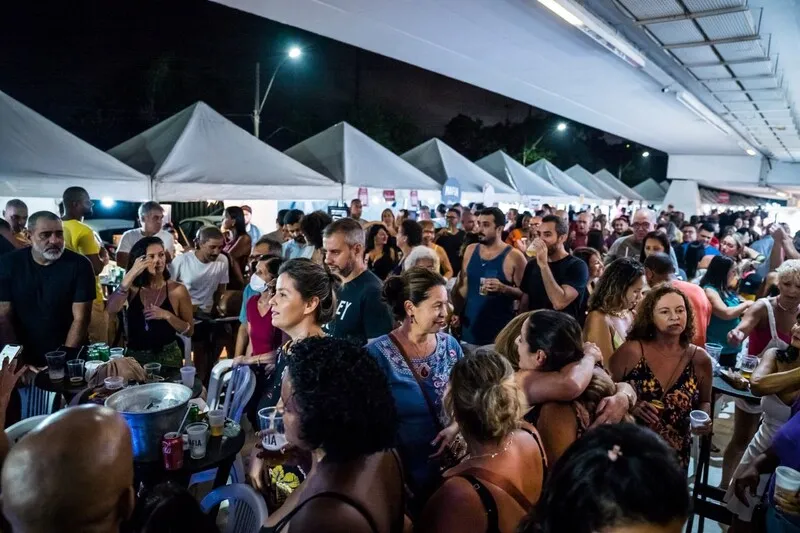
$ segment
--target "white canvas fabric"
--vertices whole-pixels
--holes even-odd
[[[318,173],[276,150],[225,118],[203,102],[198,102],[110,150],[110,154],[144,174],[153,177],[155,198],[161,200],[187,201],[239,197],[274,199],[335,199],[341,196],[341,187]]]
[[[482,193],[486,184],[494,186],[496,196],[510,195],[510,199],[518,199],[520,194],[515,188],[513,183],[497,178],[475,164],[439,139],[434,138],[404,153],[401,157],[442,185],[450,178],[458,180],[462,192],[478,192]]]
[[[575,197],[565,192],[530,170],[501,150],[499,150],[475,162],[476,165],[503,182],[511,184],[523,195],[541,197],[543,201],[560,202],[567,202]]]
[[[606,169],[602,169],[593,175],[606,185],[616,190],[625,197],[630,200],[639,201],[645,200],[642,196],[622,182]]]
[[[603,199],[614,201],[624,196],[620,192],[613,189],[597,179],[594,175],[580,165],[575,165],[564,171],[566,174],[598,196]]]
[[[543,158],[528,166],[527,168],[565,192],[573,196],[578,197],[583,196],[585,200],[594,201],[601,200],[598,196],[559,169],[547,160]]]
[[[60,198],[67,186],[80,186],[85,188],[93,198],[108,197],[133,201],[147,200],[149,196],[149,182],[146,176],[87,143],[6,94],[0,91],[0,195],[15,197]]]
[[[673,205],[676,211],[681,211],[689,216],[690,214],[701,213],[701,200],[697,182],[689,180],[673,180],[667,193],[662,202],[662,205]]]
[[[661,203],[665,196],[665,191],[658,182],[651,178],[645,180],[632,188],[643,197],[648,203]]]
[[[439,183],[358,130],[343,121],[303,141],[283,152],[299,162],[340,184],[352,187],[367,187],[379,189],[396,189],[437,190],[442,187]]]

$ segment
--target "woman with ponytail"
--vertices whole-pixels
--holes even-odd
[[[419,511],[441,481],[440,470],[454,465],[462,453],[450,447],[458,432],[458,426],[446,416],[442,408],[442,398],[453,367],[463,356],[461,348],[455,339],[442,331],[447,325],[449,303],[444,278],[437,273],[420,267],[405,270],[402,275],[388,278],[384,284],[383,295],[400,326],[387,335],[379,337],[368,344],[367,350],[376,360],[388,378],[397,409],[398,419],[397,443],[404,465],[408,483],[413,493],[412,511]]]
[[[305,258],[296,258],[283,263],[278,271],[274,294],[269,301],[272,318],[272,326],[281,330],[291,339],[274,352],[274,369],[268,379],[265,389],[258,406],[259,410],[268,407],[283,407],[279,404],[285,371],[292,354],[292,346],[305,338],[325,336],[321,326],[333,319],[337,304],[335,295],[339,285],[338,277],[330,273],[322,266]],[[284,475],[285,471],[282,466],[275,467],[270,475],[261,460],[254,456],[250,473],[251,480],[255,488],[264,492],[271,479],[278,480],[267,494],[271,509],[282,503],[291,491],[298,486],[306,470],[301,469],[297,472],[286,473],[286,479],[276,479]],[[274,471],[280,468],[281,475],[277,476]]]
[[[467,445],[468,454],[460,464],[446,471],[443,476],[444,482],[428,502],[420,522],[422,532],[511,533],[515,531],[519,522],[536,504],[541,492],[547,465],[538,434],[534,427],[521,420],[526,407],[524,395],[515,380],[514,371],[509,362],[496,352],[479,350],[474,354],[465,356],[452,369],[449,386],[444,398],[444,404],[448,415],[458,423]]]

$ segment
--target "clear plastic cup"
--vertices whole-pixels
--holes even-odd
[[[186,428],[186,432],[188,436],[190,455],[192,459],[201,459],[205,457],[209,432],[209,425],[204,423],[194,423],[188,425]]]
[[[258,411],[260,427],[262,434],[262,446],[265,450],[274,451],[282,450],[286,446],[287,442],[285,435],[285,430],[282,413],[275,407],[267,407]]]
[[[759,360],[757,356],[747,355],[742,358],[740,365],[740,372],[743,377],[749,380],[753,371],[758,367]]]
[[[714,343],[708,343],[704,346],[709,355],[718,363],[723,347],[722,345]]]
[[[123,388],[124,384],[124,378],[121,376],[111,376],[104,379],[104,385],[107,390],[118,390]]]
[[[77,384],[81,383],[84,379],[85,367],[85,361],[82,359],[74,359],[76,360],[67,361],[66,365],[67,367],[67,373],[69,380],[71,384]]]
[[[215,409],[217,410],[212,410],[207,413],[208,420],[210,428],[210,435],[213,437],[220,437],[223,435],[225,418],[224,411],[220,409]]]
[[[800,472],[791,468],[784,466],[778,466],[775,472],[775,481],[774,500],[777,507],[784,513],[795,515],[800,514]]]
[[[118,347],[116,348],[111,348],[110,351],[110,355],[109,359],[123,358],[125,355],[125,348]]]
[[[180,369],[181,380],[183,385],[192,388],[194,387],[196,372],[196,368],[193,366],[185,366]]]
[[[48,367],[48,373],[52,382],[58,382],[63,380],[65,376],[66,366],[66,353],[62,351],[57,351],[53,352],[50,352],[45,355]]]
[[[705,412],[701,410],[694,410],[690,412],[690,424],[692,428],[697,428],[703,426],[709,419],[710,421],[710,416]]]
[[[156,378],[156,376],[160,376],[161,368],[162,364],[155,362],[151,362],[143,365],[143,368],[146,374],[147,381],[154,381]]]

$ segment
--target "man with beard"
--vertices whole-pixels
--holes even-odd
[[[219,300],[229,281],[229,267],[228,260],[221,254],[224,243],[223,235],[219,229],[212,226],[200,228],[197,238],[197,249],[183,254],[175,258],[170,265],[169,269],[173,280],[183,283],[187,288],[192,299],[193,306],[206,313],[213,313]]]
[[[612,221],[612,225],[613,231],[606,240],[606,247],[610,248],[615,241],[626,236],[629,232],[628,220],[621,216],[616,218]]]
[[[363,211],[363,206],[361,200],[356,198],[352,200],[350,205],[349,214],[350,218],[356,221],[360,226],[364,227],[367,223],[367,222],[361,218]]]
[[[304,215],[303,211],[296,209],[291,209],[285,216],[283,220],[284,225],[284,229],[289,238],[283,245],[283,259],[286,260],[303,257],[311,259],[316,247],[307,243],[301,227],[301,222]]]
[[[21,357],[21,363],[39,367],[46,366],[45,354],[62,346],[78,348],[87,340],[92,303],[96,295],[95,281],[91,263],[82,255],[65,249],[63,226],[58,216],[50,212],[42,211],[29,216],[28,225],[32,246],[9,253],[0,258],[0,342],[20,344],[24,347]]]
[[[326,266],[335,274],[341,278],[343,283],[337,293],[337,307],[334,319],[322,327],[331,336],[348,340],[359,346],[363,346],[370,340],[389,333],[393,327],[393,319],[389,308],[382,300],[382,281],[367,268],[365,261],[365,233],[358,221],[348,218],[341,218],[326,227],[323,236]]]
[[[639,209],[634,215],[632,224],[633,234],[628,236],[617,239],[610,248],[605,259],[605,264],[608,265],[616,259],[622,257],[626,257],[639,258],[646,235],[650,232],[656,230],[656,215],[652,210],[646,209]],[[676,271],[678,270],[678,262],[673,248],[670,245],[669,254]]]
[[[565,221],[559,217],[550,215],[543,218],[531,247],[535,253],[535,259],[527,264],[521,285],[523,291],[521,311],[545,309],[551,309],[564,312],[583,322],[579,314],[589,277],[588,268],[585,262],[569,254],[564,247],[568,232],[568,227]]]
[[[463,308],[461,313],[462,331],[462,340],[467,343],[480,346],[494,343],[495,337],[515,315],[514,302],[522,296],[522,292],[519,288],[525,268],[526,258],[521,252],[504,243],[502,239],[505,217],[500,209],[493,207],[478,212],[477,230],[479,242],[466,248],[461,270],[453,294],[454,302],[458,308]]]

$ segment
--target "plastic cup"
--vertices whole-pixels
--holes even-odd
[[[121,358],[125,356],[125,348],[117,347],[119,348],[111,348],[110,351],[110,355],[109,359],[112,359]]]
[[[287,442],[285,435],[285,429],[282,414],[274,407],[268,407],[258,411],[261,432],[267,432],[262,437],[262,446],[265,450],[274,451],[282,450],[286,446]]]
[[[185,366],[180,369],[181,380],[183,385],[190,388],[194,387],[195,378],[196,374],[196,368],[192,366]]]
[[[190,455],[192,459],[201,459],[205,457],[207,445],[209,429],[208,425],[204,423],[194,423],[186,426],[186,432],[188,436]]]
[[[753,371],[755,370],[758,365],[759,361],[758,357],[751,355],[746,355],[742,360],[740,364],[740,372],[743,377],[749,380]]]
[[[65,376],[66,362],[66,353],[62,351],[58,351],[54,352],[50,352],[45,355],[48,367],[48,373],[52,382],[58,382],[63,380]]]
[[[160,363],[153,362],[149,363],[146,363],[143,367],[146,374],[147,381],[155,381],[156,376],[160,376],[161,367],[162,365]]]
[[[694,410],[690,412],[690,424],[692,428],[697,428],[703,426],[709,419],[710,421],[710,416],[705,412],[701,410]]]
[[[479,283],[479,294],[483,296],[489,295],[488,294],[488,292],[485,287],[485,283],[487,278],[481,277]]]
[[[800,513],[800,472],[791,468],[784,466],[780,466],[776,469],[774,498],[776,506],[785,513],[794,515]]]
[[[90,381],[93,376],[96,372],[99,367],[102,366],[103,362],[98,360],[89,360],[84,364],[85,372],[85,378],[87,382]]]
[[[706,343],[705,348],[708,353],[715,361],[719,362],[720,356],[723,348],[722,345],[714,343]]]
[[[213,437],[222,437],[224,430],[224,424],[225,420],[224,411],[219,409],[215,409],[217,410],[212,410],[207,413],[210,429],[210,435]]]
[[[84,378],[85,368],[85,361],[82,359],[74,359],[76,360],[67,361],[66,365],[67,367],[67,374],[69,378],[70,383],[74,384],[78,384],[82,382]]]
[[[121,376],[111,376],[104,379],[104,385],[107,390],[118,390],[124,387],[124,378]]]

